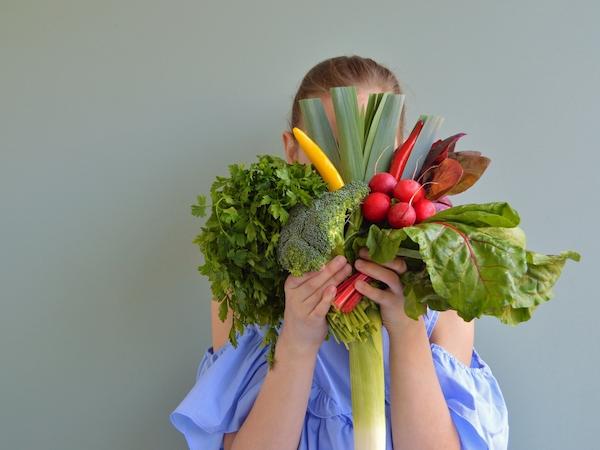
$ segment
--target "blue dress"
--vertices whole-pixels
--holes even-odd
[[[265,331],[258,326],[247,327],[235,349],[229,342],[215,352],[210,347],[205,353],[198,368],[195,385],[170,416],[171,422],[185,436],[190,450],[222,450],[223,434],[239,430],[252,407],[268,370],[265,356],[267,349],[260,346]],[[474,348],[469,368],[437,344],[431,343],[431,351],[437,375],[451,415],[459,435],[462,449],[506,449],[508,444],[508,417],[506,405],[499,385],[489,368]],[[331,338],[323,343],[318,353],[306,415],[298,450],[347,450],[353,448],[353,433],[350,388],[348,350]],[[390,413],[389,340],[384,327],[383,334],[387,428],[387,450],[392,450]],[[429,337],[440,313],[429,309],[424,318]]]

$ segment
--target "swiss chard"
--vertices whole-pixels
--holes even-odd
[[[518,227],[519,215],[506,203],[497,203],[462,205],[443,210],[424,222],[398,230],[381,229],[373,224],[370,228],[367,237],[355,245],[366,244],[373,260],[382,263],[390,260],[398,254],[422,261],[424,265],[403,275],[406,314],[415,319],[426,311],[426,306],[438,310],[454,309],[466,322],[483,315],[493,315],[505,323],[514,324],[530,319],[532,311],[539,305],[552,297],[552,287],[556,282],[567,259],[578,261],[580,257],[578,253],[569,251],[556,255],[545,255],[525,250],[525,233]]]

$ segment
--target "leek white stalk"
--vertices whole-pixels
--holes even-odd
[[[379,311],[374,308],[370,308],[366,311],[374,330],[365,340],[350,342],[349,347],[349,354],[351,389],[352,407],[354,433],[354,450],[384,450],[386,446],[385,386],[384,379],[383,348],[382,344],[381,319]]]

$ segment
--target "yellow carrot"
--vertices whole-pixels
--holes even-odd
[[[330,191],[334,191],[344,186],[344,183],[339,173],[335,167],[318,145],[301,130],[298,127],[293,128],[293,133],[300,145],[300,146],[328,186]]]

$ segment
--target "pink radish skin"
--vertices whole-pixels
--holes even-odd
[[[401,202],[410,202],[412,197],[412,202],[415,203],[419,201],[424,198],[426,192],[422,188],[421,184],[414,180],[410,179],[402,179],[398,181],[393,193],[393,196]]]
[[[391,196],[398,181],[391,174],[387,172],[379,172],[374,175],[369,182],[369,186],[372,192],[380,192],[385,194]]]
[[[416,217],[416,223],[419,223],[423,221],[436,214],[436,208],[433,202],[427,199],[422,199],[413,205],[415,211]]]
[[[378,223],[383,221],[386,217],[391,204],[391,200],[389,196],[380,192],[372,192],[363,200],[362,209],[363,217],[371,222]]]
[[[416,219],[416,214],[414,209],[409,203],[405,202],[400,202],[391,206],[387,215],[387,219],[389,224],[392,228],[401,228],[413,225]]]

